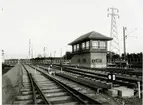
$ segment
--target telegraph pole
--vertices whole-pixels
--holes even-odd
[[[54,51],[54,56],[55,58],[56,51]]]
[[[44,55],[44,59],[45,57],[45,46],[43,50],[44,54],[43,52]]]
[[[124,61],[126,61],[126,40],[127,36],[125,31],[126,31],[127,28],[125,27],[123,27],[123,42],[124,54]]]
[[[61,72],[63,72],[62,60],[62,47],[60,52],[61,54],[61,59],[60,64],[61,68]]]
[[[29,61],[30,63],[30,59],[33,58],[33,46],[31,42],[31,39],[29,39]]]
[[[33,58],[33,44],[31,44],[31,58]]]
[[[114,52],[120,54],[119,42],[117,30],[116,17],[120,18],[119,17],[118,12],[120,11],[116,8],[112,8],[114,7],[110,8],[107,8],[109,9],[107,10],[112,12],[107,14],[109,15],[107,15],[108,17],[111,16],[111,24],[110,37],[114,39],[111,41],[110,40],[109,49],[110,53],[111,51],[110,55],[110,59],[111,61],[110,62],[112,63],[112,52]]]
[[[31,57],[31,39],[29,39],[29,61]]]
[[[61,56],[62,58],[62,47],[60,52]]]
[[[126,43],[127,35],[129,37],[130,34],[136,30],[138,29],[136,28],[132,31],[130,33],[126,34],[127,27],[123,27],[123,46],[124,56],[124,60],[128,59],[126,57]]]

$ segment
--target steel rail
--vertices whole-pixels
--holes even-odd
[[[79,102],[85,105],[87,105],[87,103],[77,95],[74,93],[69,89],[62,83],[55,79],[50,77],[47,78],[51,79],[55,82],[61,87],[65,90],[71,95],[75,97],[77,99],[79,100],[77,101],[81,101]],[[42,75],[46,76],[48,75],[44,74]]]
[[[61,82],[57,81],[56,79],[54,80],[58,82],[56,83],[62,84],[59,86],[63,86],[63,88],[70,92],[73,96],[77,98],[81,101],[85,103],[83,104],[91,104],[102,105],[100,103],[89,97],[88,96],[81,93],[70,87],[66,85]],[[84,101],[88,100],[88,102],[86,102]],[[82,98],[83,99],[80,98],[81,96]],[[53,77],[53,79],[54,79],[54,78]],[[79,95],[76,95],[77,94]]]
[[[34,105],[37,105],[36,100],[35,88],[37,91],[38,91],[41,97],[46,105],[51,105],[50,101],[49,103],[45,96],[41,90],[38,85],[33,78],[32,74],[28,72],[27,68],[23,65],[23,66],[28,74],[28,76],[30,80],[33,87],[32,86],[33,97]]]
[[[97,79],[108,81],[108,80],[107,76],[103,76],[99,75],[93,73],[93,74],[88,72],[82,71],[84,72],[80,71],[76,70],[78,71],[74,70],[76,71],[69,69],[65,69],[65,71],[74,73],[75,74],[83,75],[84,76],[94,78],[99,78]],[[137,84],[135,82],[127,83],[123,81],[119,81],[122,79],[118,79],[116,76],[116,81],[115,79],[114,83],[117,84],[130,87],[131,88],[136,88],[137,86]],[[128,81],[130,80],[127,81],[129,82],[132,80]],[[124,79],[123,78],[123,80],[124,80]]]
[[[36,68],[32,67],[34,66],[29,65],[30,67],[35,69],[40,72],[47,78],[52,79],[54,81],[64,89],[78,100],[81,101],[79,102],[86,105],[91,104],[98,105],[102,105],[102,104],[91,98],[86,95],[81,93],[74,89],[65,84],[54,78],[41,71]]]
[[[33,96],[34,105],[37,105],[36,98],[36,94],[34,85],[33,81],[31,77],[31,74],[28,73],[30,81],[31,81],[32,88],[32,92]]]
[[[79,69],[74,68],[64,67],[70,70],[75,70],[76,69],[76,71],[79,71],[84,72],[89,74],[100,75],[100,76],[107,77],[108,74],[98,73],[91,71],[81,70]],[[123,79],[129,81],[134,81],[136,83],[138,81],[140,81],[141,83],[142,80],[138,78],[135,78],[123,76],[122,75],[120,76],[121,75],[116,75],[116,78],[120,80]]]
[[[32,80],[36,88],[40,94],[40,96],[41,96],[43,100],[46,105],[51,105],[51,104],[46,98],[44,94],[38,85],[34,80],[32,74],[31,73],[31,77],[33,80]]]
[[[104,80],[108,81],[107,74],[104,74],[92,72],[84,71],[76,69],[77,70],[71,70],[75,68],[65,68],[64,70],[68,72],[70,72],[82,75],[89,77],[96,78],[103,80]],[[116,80],[113,82],[121,85],[123,85],[128,86],[132,88],[133,87],[137,87],[137,85],[135,81],[138,81],[134,79],[130,79],[126,77],[121,76],[117,75],[119,76],[116,76]],[[131,85],[130,83],[123,82],[125,81],[121,81],[119,80],[124,80],[130,82],[131,82]],[[133,80],[135,82],[132,83],[132,82]]]
[[[34,105],[37,105],[36,99],[35,88],[30,74],[24,65],[22,65],[26,71],[28,75],[28,77],[30,81],[32,89],[32,93],[33,97],[32,96],[33,100]]]

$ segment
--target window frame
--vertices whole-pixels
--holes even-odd
[[[75,47],[73,48],[75,52],[76,51],[77,51],[76,45],[72,45]]]
[[[106,42],[105,41],[100,41],[99,44],[99,48],[102,49],[106,49]],[[104,42],[104,46],[102,45],[101,47],[101,43],[103,43]]]
[[[95,40],[92,40],[92,45],[92,49],[99,49],[99,41]],[[94,42],[95,43],[96,41],[96,47],[93,43]]]
[[[85,49],[89,49],[90,46],[90,41],[86,41],[85,43],[87,44],[85,44]],[[87,46],[87,45],[89,45]],[[88,43],[88,44],[87,43]]]
[[[84,48],[85,50],[86,46],[85,42],[82,42],[81,47],[83,50]],[[83,47],[83,45],[84,45],[84,46]]]
[[[76,44],[76,51],[79,51],[79,44]]]

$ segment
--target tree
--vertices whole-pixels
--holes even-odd
[[[108,52],[107,55],[107,60],[110,61],[111,61],[111,58],[113,62],[119,60],[120,60],[120,55],[113,52]]]
[[[68,60],[72,58],[73,56],[73,54],[72,53],[68,51],[69,52],[66,52],[64,56],[63,55],[64,59],[68,59]]]

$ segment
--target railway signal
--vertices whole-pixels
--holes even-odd
[[[109,73],[108,76],[108,80],[111,81],[115,81],[116,79],[116,75],[111,73]]]

